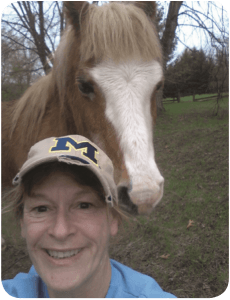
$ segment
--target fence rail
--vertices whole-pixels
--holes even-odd
[[[167,103],[165,104],[173,102],[174,104],[174,102],[178,102],[178,100],[176,99],[171,99],[169,100],[163,99],[163,103]]]
[[[217,99],[217,95],[214,96],[213,96],[202,98],[197,98],[196,100],[196,97],[194,102],[200,102],[212,100]],[[178,104],[178,100],[175,98],[173,99],[168,99],[170,100],[163,99],[163,103],[166,104],[177,102]],[[222,95],[222,98],[227,97],[229,97],[229,92],[228,94]]]
[[[217,95],[213,96],[204,98],[200,98],[194,100],[197,102],[208,101],[213,99],[217,99]],[[223,94],[221,98],[228,97],[229,95],[230,94],[225,94],[224,96]]]

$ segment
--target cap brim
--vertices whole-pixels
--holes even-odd
[[[111,206],[113,206],[113,202],[112,200],[113,196],[111,192],[108,184],[98,170],[91,164],[87,161],[81,158],[73,156],[67,155],[55,155],[48,157],[39,159],[30,164],[26,166],[14,177],[13,182],[12,180],[13,185],[17,185],[21,183],[23,176],[35,168],[43,164],[55,161],[57,161],[65,163],[79,166],[83,166],[87,168],[93,172],[97,177],[100,181],[105,192],[105,199],[107,203],[111,204]]]

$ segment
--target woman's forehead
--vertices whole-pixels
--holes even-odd
[[[84,185],[79,182],[70,174],[64,172],[58,171],[54,172],[53,172],[46,177],[40,181],[34,184],[32,188],[32,193],[39,190],[49,191],[50,190],[54,191],[55,190],[61,190],[71,191],[74,193],[85,193],[94,192],[94,190],[91,186],[87,185]]]
[[[29,198],[36,200],[41,199],[52,200],[50,201],[57,200],[63,198],[67,200],[73,201],[86,196],[88,200],[91,196],[91,200],[93,199],[100,198],[95,190],[91,187],[87,185],[84,185],[75,180],[72,176],[63,172],[54,172],[50,174],[43,180],[33,185],[29,194]]]
[[[34,181],[33,180],[32,184],[31,188],[44,188],[50,186],[56,185],[56,182],[59,182],[60,187],[61,186],[65,185],[67,187],[72,186],[81,187],[85,189],[91,189],[90,185],[86,184],[83,184],[80,178],[82,176],[79,174],[74,174],[57,170],[55,170],[48,174],[43,174],[45,175],[38,179],[40,180]]]

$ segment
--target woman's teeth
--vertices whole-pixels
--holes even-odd
[[[78,249],[69,251],[62,252],[60,251],[46,250],[49,255],[54,258],[59,259],[71,257],[77,254],[80,250],[81,249]]]

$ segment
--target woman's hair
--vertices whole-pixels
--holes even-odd
[[[101,183],[95,174],[90,170],[85,167],[54,161],[56,162],[51,162],[42,164],[35,168],[31,170],[23,176],[22,181],[19,185],[15,187],[4,196],[5,202],[8,202],[8,205],[4,207],[3,212],[7,212],[12,209],[17,221],[23,217],[24,201],[23,195],[27,195],[30,196],[33,188],[35,184],[39,184],[47,178],[48,178],[51,173],[60,172],[64,173],[72,178],[81,185],[92,188],[98,195],[102,201],[106,204],[105,199],[105,193]],[[126,215],[117,205],[116,201],[113,201],[114,205],[111,209],[111,211],[118,220],[119,224],[123,221],[122,220]],[[108,210],[109,208],[107,204]]]

